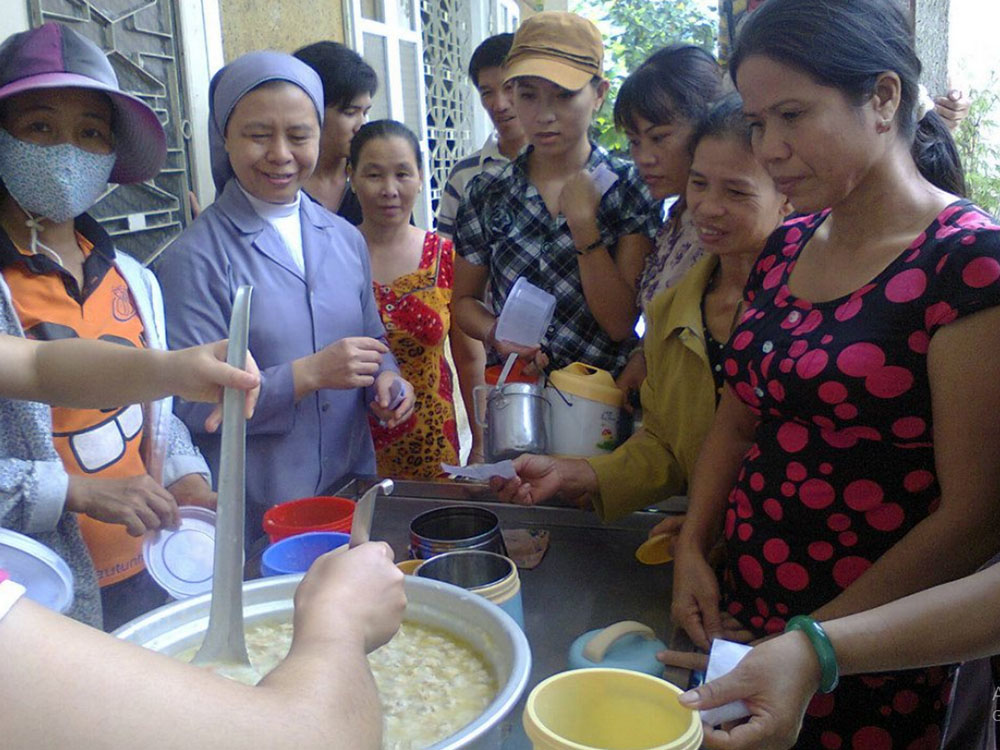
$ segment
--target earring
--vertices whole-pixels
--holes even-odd
[[[880,120],[876,125],[876,132],[880,134],[887,133],[890,129],[891,125],[889,120]]]

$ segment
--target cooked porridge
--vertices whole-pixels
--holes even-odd
[[[383,747],[387,750],[417,750],[428,746],[454,733],[480,715],[497,693],[496,680],[484,659],[469,646],[449,634],[416,623],[404,621],[397,635],[388,643],[370,654],[369,660],[383,707],[385,727]],[[251,662],[261,675],[266,675],[287,655],[292,639],[292,624],[271,622],[247,626],[245,637]],[[190,661],[196,651],[197,646],[178,655],[181,660]]]

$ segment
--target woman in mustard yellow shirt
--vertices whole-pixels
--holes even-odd
[[[685,196],[706,255],[678,283],[655,297],[649,310],[650,325],[644,340],[648,371],[640,391],[644,419],[642,428],[613,453],[584,459],[523,455],[514,461],[518,476],[508,481],[493,479],[493,488],[504,501],[535,505],[557,495],[579,507],[591,507],[606,521],[684,492],[703,440],[713,418],[722,382],[721,349],[734,325],[750,268],[769,236],[791,209],[761,165],[754,160],[739,98],[733,94],[716,104],[691,137],[693,160]]]

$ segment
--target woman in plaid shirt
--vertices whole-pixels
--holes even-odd
[[[611,156],[589,140],[588,129],[607,92],[608,83],[602,76],[603,42],[595,25],[572,13],[552,11],[537,14],[521,25],[505,63],[504,78],[515,82],[515,107],[529,141],[529,148],[509,165],[477,175],[458,213],[455,236],[454,316],[465,333],[486,343],[494,363],[512,351],[532,360],[536,367],[563,367],[578,360],[618,374],[634,344],[634,326],[637,320],[636,283],[659,222],[652,200],[631,163]],[[495,338],[496,319],[513,284],[519,276],[555,295],[557,302],[553,320],[539,348],[522,348]],[[483,302],[487,283],[492,293],[492,307]]]

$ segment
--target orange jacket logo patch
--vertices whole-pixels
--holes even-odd
[[[115,319],[120,322],[125,322],[135,317],[137,313],[127,286],[123,285],[115,285],[112,291],[112,313]]]

